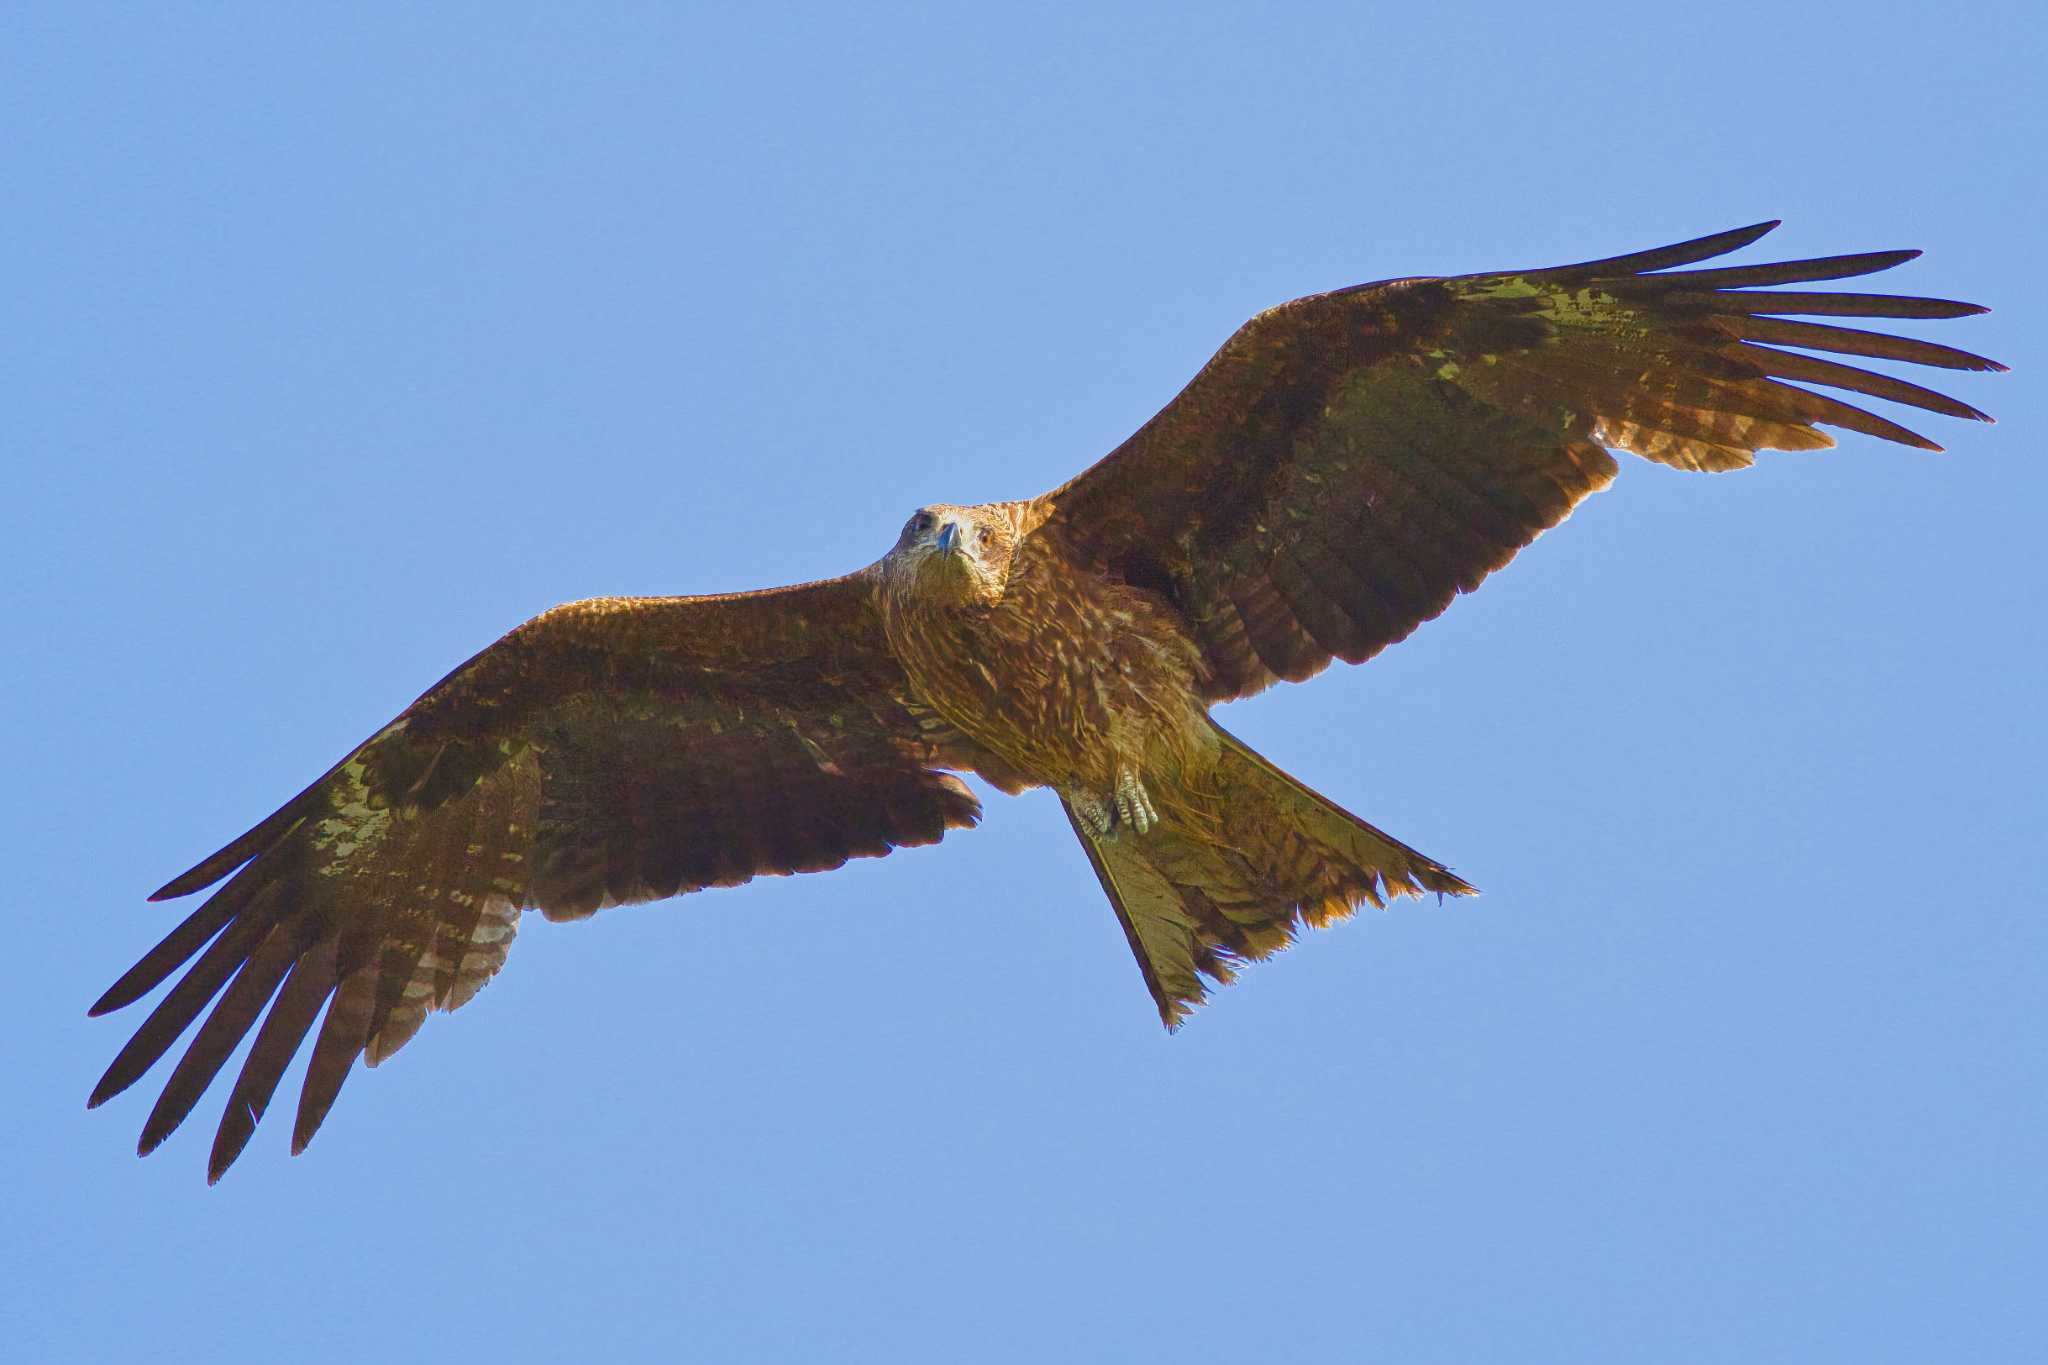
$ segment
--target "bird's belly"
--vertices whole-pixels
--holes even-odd
[[[1064,584],[1057,594],[1013,582],[1002,603],[974,616],[933,622],[900,654],[921,697],[963,733],[1037,781],[1061,790],[1108,790],[1121,769],[1158,774],[1200,764],[1213,750],[1198,685],[1199,655],[1163,609],[1137,590],[1097,582],[1080,591]]]

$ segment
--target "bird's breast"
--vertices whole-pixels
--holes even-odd
[[[1198,688],[1199,655],[1168,606],[1149,594],[1066,565],[1027,561],[1018,564],[999,603],[978,609],[921,608],[914,602],[885,605],[884,618],[893,645],[920,697],[964,733],[1046,785],[1100,787],[1112,782],[1119,766],[1155,767],[1165,754],[1183,753],[1205,714]]]

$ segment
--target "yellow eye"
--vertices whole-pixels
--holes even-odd
[[[977,538],[979,546],[985,548],[992,542],[993,536],[992,530],[986,526],[979,529]]]

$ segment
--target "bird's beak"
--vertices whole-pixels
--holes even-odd
[[[959,541],[959,526],[957,522],[948,519],[940,528],[936,542],[936,549],[943,554],[951,554]]]

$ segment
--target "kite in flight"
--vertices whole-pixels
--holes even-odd
[[[1691,471],[1747,467],[1757,451],[1823,449],[1832,426],[1933,452],[1933,442],[1809,384],[1980,421],[1984,413],[1931,390],[1808,351],[1982,371],[2005,367],[1952,347],[1837,324],[1837,318],[1942,319],[1985,311],[1965,303],[1905,296],[1756,289],[1868,275],[1914,258],[1907,250],[1724,268],[1674,270],[1751,244],[1777,224],[1766,223],[1649,251],[1555,268],[1382,282],[1301,298],[1248,321],[1159,414],[1101,462],[1029,501],[919,509],[878,563],[841,578],[745,594],[572,602],[523,624],[461,666],[280,810],[155,893],[160,901],[226,883],[103,995],[93,1015],[128,1006],[185,968],[92,1092],[95,1106],[139,1080],[209,1007],[141,1131],[145,1155],[181,1124],[245,1036],[256,1031],[211,1147],[210,1181],[241,1153],[294,1054],[313,1035],[292,1145],[304,1149],[359,1056],[374,1067],[413,1037],[430,1011],[461,1007],[502,967],[523,909],[559,920],[771,874],[823,871],[976,824],[981,807],[958,771],[1012,794],[1039,785],[1056,791],[1170,1029],[1241,965],[1286,947],[1300,922],[1319,927],[1395,895],[1472,893],[1452,872],[1304,787],[1214,723],[1209,707],[1374,654],[1436,616],[1617,474],[1611,448]]]

